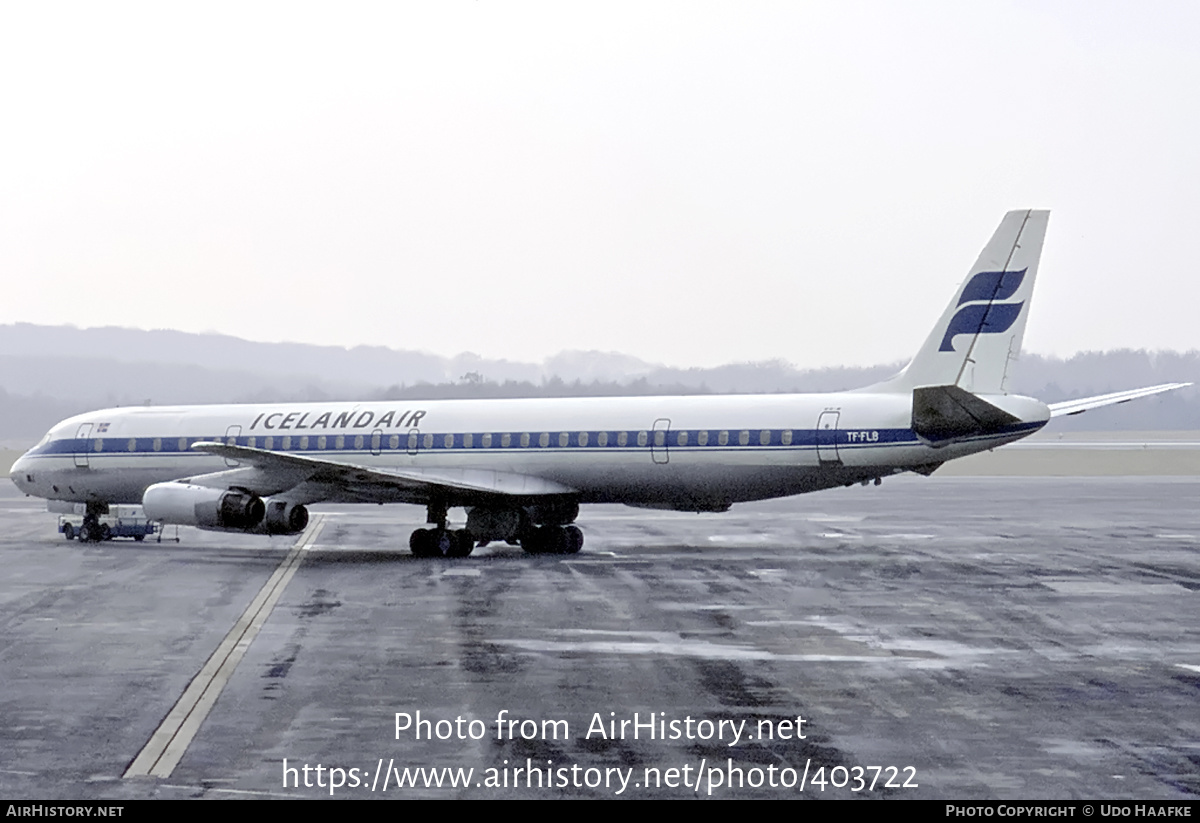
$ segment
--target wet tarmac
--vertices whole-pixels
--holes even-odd
[[[414,507],[317,507],[311,531],[297,538],[265,538],[179,529],[180,542],[64,542],[42,504],[0,484],[0,793],[9,798],[449,797],[821,797],[1005,799],[1074,798],[1195,799],[1200,791],[1200,478],[941,478],[895,477],[878,488],[854,487],[702,515],[592,506],[580,514],[588,544],[577,557],[531,557],[508,545],[483,547],[465,561],[417,560],[406,543],[424,512]]]

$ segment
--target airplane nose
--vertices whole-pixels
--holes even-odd
[[[21,491],[26,492],[29,485],[26,475],[30,474],[30,460],[27,455],[21,455],[12,465],[9,471],[10,478]]]
[[[30,493],[29,489],[36,479],[39,468],[44,468],[37,458],[27,452],[18,457],[11,466],[9,472],[10,479],[24,492]]]

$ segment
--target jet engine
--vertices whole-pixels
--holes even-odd
[[[151,485],[143,496],[143,507],[147,518],[177,525],[188,525],[211,530],[256,531],[263,523],[266,513],[266,506],[261,498],[250,492],[238,489],[222,490],[173,481]]]
[[[272,535],[287,535],[300,533],[308,526],[309,516],[305,506],[298,504],[268,499],[266,503],[266,513],[260,530]]]

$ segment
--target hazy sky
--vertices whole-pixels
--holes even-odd
[[[0,13],[0,321],[218,331],[257,340],[371,345],[537,360],[563,349],[602,349],[681,366],[782,358],[801,366],[892,362],[914,353],[1005,211],[1028,206],[1053,210],[1025,348],[1047,355],[1116,347],[1200,348],[1200,282],[1195,245],[1200,225],[1200,3],[1033,2],[535,3],[474,1],[405,3],[3,3]]]

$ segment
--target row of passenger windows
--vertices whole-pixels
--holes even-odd
[[[657,447],[668,446],[668,431],[644,431],[620,431],[538,433],[516,433],[448,434],[442,435],[410,433],[403,437],[397,433],[386,436],[379,432],[371,435],[301,436],[228,437],[222,438],[230,446],[242,445],[269,450],[345,450],[350,442],[354,451],[369,447],[375,451],[386,448],[394,451],[403,447],[409,450],[441,448],[509,448],[515,446],[548,448],[553,443],[560,447],[578,446],[627,447],[631,442],[642,448],[652,443]],[[752,439],[765,447],[775,442],[787,447],[793,443],[793,430],[783,430],[776,441],[773,430],[731,432],[727,430],[713,431],[670,431],[670,445],[727,446],[732,442],[742,446],[751,445]],[[147,444],[150,450],[162,452],[165,441],[169,450],[173,441],[155,438]],[[107,447],[105,438],[93,439],[93,451],[113,450],[117,440]],[[179,438],[175,444],[178,451],[184,451],[199,439]],[[129,452],[139,451],[139,439],[130,437],[125,445]]]

